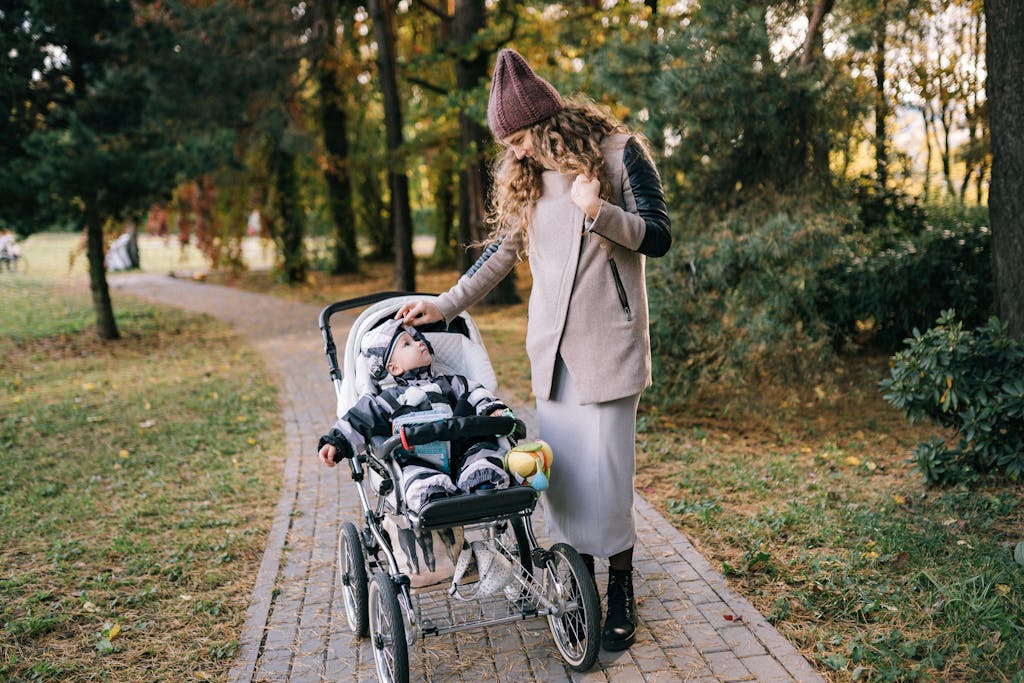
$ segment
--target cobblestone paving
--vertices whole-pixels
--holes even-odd
[[[340,521],[360,521],[358,500],[346,467],[323,468],[314,457],[316,438],[334,419],[334,398],[317,323],[319,307],[164,275],[137,274],[111,277],[112,290],[212,315],[226,322],[262,355],[279,385],[284,418],[287,457],[279,502],[241,637],[238,658],[228,678],[231,683],[303,683],[373,681],[377,678],[367,642],[354,640],[347,627],[334,563]],[[567,669],[555,649],[544,618],[470,632],[423,639],[410,649],[411,680],[429,683],[559,681],[602,682],[823,681],[813,668],[745,599],[732,591],[685,537],[638,495],[635,509],[638,537],[635,553],[637,598],[640,623],[636,645],[622,653],[601,652],[597,665],[584,675]],[[336,314],[331,325],[340,344],[353,317]],[[535,514],[533,525],[543,543],[544,524],[541,514]],[[516,412],[532,422],[532,408],[519,405]],[[598,586],[606,583],[599,561]]]

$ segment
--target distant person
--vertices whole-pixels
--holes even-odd
[[[107,270],[112,272],[136,269],[140,268],[140,261],[135,229],[131,228],[116,238],[109,248],[105,257],[105,263]]]
[[[14,272],[17,266],[17,262],[21,255],[21,251],[15,236],[11,230],[5,228],[0,231],[0,268],[5,268],[9,271]]]
[[[560,455],[558,481],[544,496],[549,537],[570,543],[581,553],[593,576],[595,556],[609,557],[608,608],[602,635],[603,648],[614,651],[627,648],[635,641],[636,621],[632,576],[635,529],[633,514],[636,413],[641,392],[652,383],[645,258],[665,255],[672,241],[660,177],[641,138],[586,99],[563,99],[552,85],[535,74],[521,55],[505,49],[498,54],[490,91],[487,122],[504,149],[495,166],[489,220],[493,228],[482,256],[436,303],[421,301],[406,304],[396,315],[408,325],[421,325],[443,319],[447,321],[485,297],[524,258],[528,258],[533,280],[528,312],[526,341],[541,437]]]

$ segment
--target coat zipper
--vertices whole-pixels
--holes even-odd
[[[615,286],[617,291],[621,306],[626,315],[627,321],[632,321],[631,311],[625,289],[621,280],[617,265],[613,258],[609,257],[609,262],[614,280]]]

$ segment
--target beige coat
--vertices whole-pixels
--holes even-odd
[[[614,197],[612,203],[605,201],[596,219],[587,229],[584,213],[569,198],[573,178],[551,170],[543,173],[543,193],[536,206],[528,232],[529,244],[528,255],[533,281],[529,303],[526,345],[532,368],[532,388],[537,399],[550,399],[556,355],[560,353],[573,381],[579,401],[584,404],[610,401],[639,393],[651,384],[651,360],[644,256],[636,251],[644,237],[645,223],[639,215],[622,159],[628,135],[609,136],[602,145]],[[517,246],[507,239],[474,273],[465,275],[436,301],[446,321],[483,298],[518,263]]]

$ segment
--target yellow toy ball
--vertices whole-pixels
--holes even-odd
[[[541,440],[520,443],[508,452],[504,459],[505,468],[509,471],[518,482],[528,484],[538,491],[542,491],[548,488],[553,454],[551,447],[545,442]]]

